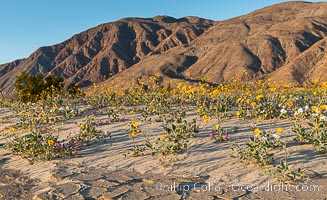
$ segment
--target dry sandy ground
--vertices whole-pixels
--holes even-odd
[[[280,127],[284,129],[283,137],[288,141],[288,150],[291,155],[288,162],[293,165],[293,170],[302,167],[306,169],[310,179],[302,182],[279,185],[274,178],[263,175],[266,169],[240,163],[236,158],[232,158],[228,143],[216,143],[209,139],[209,133],[217,122],[213,120],[206,124],[200,123],[200,131],[195,138],[190,139],[190,147],[181,154],[166,161],[167,166],[163,167],[160,163],[158,157],[149,155],[131,158],[126,158],[122,155],[123,151],[132,147],[133,142],[127,131],[126,123],[134,119],[139,119],[139,114],[125,116],[126,122],[113,122],[108,125],[97,127],[101,130],[107,130],[111,132],[111,138],[82,148],[75,157],[55,160],[47,162],[40,162],[30,165],[26,160],[14,155],[0,147],[0,199],[200,199],[274,199],[278,198],[289,199],[327,199],[327,154],[318,154],[311,145],[300,145],[292,141],[291,121],[264,121],[257,124],[261,129],[268,130]],[[231,119],[221,123],[221,126],[228,130],[231,140],[241,144],[246,142],[250,132],[250,126],[255,124],[253,120],[243,120]],[[140,123],[140,128],[145,131],[154,139],[163,131],[161,123]],[[74,123],[81,120],[69,120],[64,127],[59,127],[60,137],[64,137],[68,134],[78,132],[78,126]],[[281,151],[276,151],[274,164],[278,164],[280,159],[284,157],[285,153]],[[15,123],[17,119],[13,116],[6,121],[7,124]],[[141,135],[135,138],[140,145],[145,140]],[[1,116],[12,115],[5,109],[1,109]],[[187,118],[190,120],[197,116],[189,112]],[[6,142],[5,138],[0,137],[0,144]],[[106,116],[98,116],[97,119],[106,119]],[[240,129],[233,133],[235,125]]]

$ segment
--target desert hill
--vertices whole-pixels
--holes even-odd
[[[177,19],[166,16],[158,16],[156,17],[147,19],[137,18],[126,18],[115,22],[103,24],[73,36],[73,37],[59,44],[40,48],[30,55],[28,58],[17,60],[8,64],[0,65],[0,86],[6,93],[10,93],[13,89],[13,84],[16,76],[23,71],[33,74],[39,72],[43,74],[52,73],[64,77],[66,85],[74,83],[83,87],[91,84],[95,82],[101,82],[118,73],[136,64],[146,56],[150,54],[159,54],[168,50],[176,46],[187,44],[200,35],[209,27],[214,23],[212,21],[195,17],[188,17]]]
[[[327,58],[325,54],[327,38],[327,3],[316,3],[292,2],[270,6],[246,15],[221,22],[217,22],[205,32],[186,46],[179,46],[155,56],[149,56],[127,70],[112,78],[113,81],[118,77],[125,80],[129,80],[129,76],[139,77],[148,74],[153,74],[158,73],[167,78],[176,78],[190,80],[208,79],[214,83],[220,83],[228,80],[236,75],[242,79],[271,78],[277,81],[281,81],[296,84],[301,84],[318,79],[327,80]],[[249,73],[244,75],[244,69]]]

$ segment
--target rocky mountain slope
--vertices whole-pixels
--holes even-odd
[[[83,87],[91,84],[95,82],[101,82],[122,71],[134,65],[148,55],[160,54],[176,46],[185,45],[189,43],[204,32],[209,27],[213,25],[213,21],[194,17],[186,17],[178,19],[166,16],[157,16],[157,17],[145,19],[139,18],[126,18],[115,22],[103,24],[76,35],[69,39],[59,44],[46,47],[42,47],[37,50],[26,59],[17,60],[11,63],[0,65],[0,88],[2,88],[4,93],[10,93],[13,89],[15,77],[23,71],[33,74],[39,72],[43,74],[52,73],[64,77],[66,85],[73,83]]]
[[[325,53],[327,41],[327,3],[318,3],[290,2],[267,7],[249,14],[239,17],[224,21],[217,22],[205,32],[186,46],[179,46],[157,55],[145,58],[127,70],[112,78],[111,81],[119,77],[124,80],[128,81],[131,75],[135,77],[144,76],[150,72],[150,74],[161,74],[165,79],[176,78],[187,80],[195,80],[206,79],[213,83],[220,83],[228,80],[236,76],[241,79],[271,78],[272,80],[296,84],[301,84],[318,79],[327,80],[327,57]],[[247,76],[242,72],[247,71]]]
[[[6,94],[11,92],[13,83],[16,75],[25,70],[33,74],[37,72],[46,73],[52,73],[63,76],[66,84],[75,83],[83,87],[91,84],[105,81],[113,83],[119,79],[129,82],[138,77],[146,77],[157,73],[165,79],[196,81],[204,78],[215,84],[226,81],[235,76],[245,79],[270,78],[277,81],[282,81],[297,84],[302,84],[319,78],[327,81],[327,57],[325,53],[327,46],[327,3],[288,2],[267,7],[242,16],[223,21],[216,22],[196,17],[188,17],[177,19],[166,16],[160,16],[146,19],[138,18],[127,18],[111,23],[103,24],[76,35],[64,42],[53,46],[41,47],[26,59],[17,60],[11,63],[0,65],[0,86]],[[249,73],[244,75],[244,69]]]

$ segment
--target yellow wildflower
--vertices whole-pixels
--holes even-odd
[[[136,137],[137,136],[137,132],[132,132],[131,135],[132,137]]]
[[[312,106],[311,108],[313,112],[317,112],[318,111],[318,107],[316,106]]]
[[[16,130],[12,127],[9,128],[9,133],[12,133]]]
[[[263,95],[259,94],[261,95],[257,95],[256,98],[256,100],[261,100],[259,99],[263,98]]]
[[[287,101],[286,103],[285,101],[285,105],[288,107],[291,107],[292,106],[292,102],[291,101]]]
[[[318,108],[323,111],[327,110],[327,105],[322,105]]]
[[[136,128],[139,126],[138,122],[134,121],[132,121],[132,125]]]
[[[52,109],[54,111],[55,111],[59,108],[57,106],[53,106]]]
[[[276,129],[277,134],[281,134],[283,131],[283,129],[279,127],[279,128]]]
[[[165,134],[161,134],[160,137],[162,140],[165,138]]]
[[[209,120],[208,119],[207,115],[205,115],[201,118],[203,118],[204,123],[208,123]]]
[[[48,139],[48,145],[50,145],[50,146],[54,144],[54,142],[51,138],[49,141]]]
[[[253,106],[253,107],[257,105],[256,102],[251,102],[251,106]]]
[[[220,127],[220,125],[218,124],[215,125],[216,130],[218,130]]]
[[[212,95],[215,96],[220,92],[218,91],[220,90],[216,89],[212,91]]]
[[[259,128],[255,128],[253,131],[253,132],[255,135],[259,135],[261,131],[260,130]]]
[[[80,127],[81,129],[85,129],[85,124],[81,124]]]

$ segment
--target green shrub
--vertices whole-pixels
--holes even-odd
[[[52,74],[45,76],[45,77],[39,73],[35,75],[29,75],[25,72],[22,73],[16,77],[15,86],[19,100],[23,102],[29,102],[29,101],[33,102],[41,99],[56,92],[61,91],[63,88],[63,83],[64,81],[62,77],[58,77]]]

